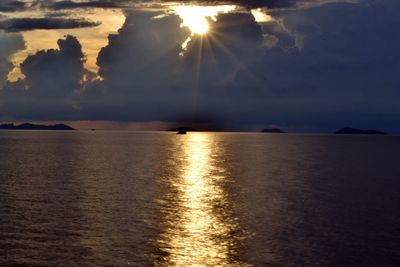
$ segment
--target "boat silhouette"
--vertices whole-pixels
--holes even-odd
[[[179,129],[179,132],[178,130],[177,134],[182,135],[186,135],[187,133],[185,129]]]

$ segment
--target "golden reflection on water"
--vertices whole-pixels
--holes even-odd
[[[244,266],[235,259],[236,240],[232,233],[239,233],[237,219],[231,215],[228,196],[223,187],[224,182],[229,178],[225,175],[225,170],[218,158],[219,148],[213,145],[212,135],[205,133],[191,133],[184,137],[183,148],[184,159],[181,166],[177,165],[177,168],[182,167],[183,171],[180,177],[170,179],[171,193],[166,196],[163,210],[166,229],[159,242],[165,256],[160,265],[171,266]]]

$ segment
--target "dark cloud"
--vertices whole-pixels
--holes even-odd
[[[295,0],[251,0],[245,1],[241,0],[215,1],[209,1],[205,0],[205,1],[198,0],[197,3],[216,4],[222,4],[229,3],[246,7],[251,8],[253,8],[264,7],[272,9],[277,8],[285,8],[295,6],[295,5],[297,1]],[[180,1],[184,3],[187,2],[192,2],[190,1]]]
[[[68,0],[63,0],[59,1],[53,0],[38,0],[30,1],[4,0],[0,5],[0,11],[5,12],[21,10],[27,7],[34,8],[45,8],[55,10],[82,8],[132,8],[140,4],[150,3],[154,5],[162,3],[178,3],[196,5],[194,4],[203,5],[212,5],[233,4],[248,8],[256,8],[263,7],[271,9],[294,7],[298,3],[309,3],[329,1],[330,0],[246,0],[248,1],[240,0],[198,0],[194,1],[190,0],[186,1],[186,0],[177,1],[173,0],[162,0],[158,2],[150,0],[88,0],[84,1]]]
[[[73,19],[67,18],[69,19],[59,18],[13,18],[0,21],[0,28],[8,32],[26,31],[30,30],[41,29],[69,29],[87,27],[92,27],[97,26],[101,23],[97,22],[88,21],[84,19]]]
[[[2,88],[6,83],[8,73],[12,70],[13,66],[11,62],[9,60],[10,56],[19,50],[23,49],[24,47],[24,41],[21,35],[19,34],[4,34],[0,35],[0,91]]]
[[[95,1],[82,1],[78,2],[74,1],[56,1],[58,2],[50,1],[37,1],[32,5],[46,8],[50,8],[56,10],[64,9],[85,8],[116,8],[123,7],[125,2],[128,2],[126,1],[120,1],[99,0]]]
[[[35,55],[29,56],[21,65],[22,72],[26,77],[26,84],[30,89],[30,94],[38,95],[42,98],[54,98],[60,96],[65,96],[70,95],[76,90],[80,88],[79,83],[83,76],[84,72],[83,63],[86,61],[79,42],[74,36],[66,36],[65,39],[58,40],[59,49],[54,49],[38,51]]]
[[[182,76],[187,78],[187,82],[186,89],[194,93],[192,103],[195,110],[196,116],[209,118],[213,118],[218,121],[237,120],[243,106],[240,102],[245,99],[254,96],[260,88],[260,79],[252,75],[249,67],[258,61],[263,52],[262,47],[262,34],[261,27],[255,22],[253,17],[247,13],[222,14],[217,22],[212,23],[212,30],[208,39],[203,41],[201,38],[194,39],[189,45],[188,49],[183,57],[183,66],[184,72]],[[201,50],[201,55],[197,52]]]
[[[35,4],[37,6],[58,10],[62,9],[85,8],[118,8],[131,7],[137,4],[148,2],[155,2],[150,0],[145,1],[129,0],[106,0],[84,1],[73,1],[68,0],[64,1],[36,1]],[[223,4],[232,4],[239,5],[250,8],[262,7],[273,8],[281,8],[294,6],[296,4],[296,0],[250,0],[246,1],[240,0],[212,1],[206,0],[188,1],[184,1],[164,0],[159,3],[165,3],[170,2],[186,4],[186,3],[195,4],[206,4],[210,5]]]
[[[0,12],[12,12],[21,10],[25,8],[26,7],[26,3],[22,1],[10,0],[2,0],[0,3]]]
[[[148,118],[155,118],[159,113],[164,119],[178,112],[173,109],[169,109],[169,99],[174,103],[178,101],[183,110],[191,105],[187,101],[188,91],[179,84],[181,70],[179,54],[181,50],[180,45],[190,33],[188,31],[179,27],[181,20],[175,16],[170,16],[159,19],[153,19],[154,13],[133,12],[127,18],[125,24],[118,34],[110,36],[108,46],[102,49],[98,58],[98,64],[100,68],[100,74],[104,79],[99,88],[103,88],[101,95],[92,98],[98,103],[88,99],[90,106],[86,105],[87,111],[91,112],[91,116],[98,117],[92,110],[99,110],[106,103],[104,108],[108,110],[108,118],[116,118],[116,113],[126,119],[130,116],[140,117],[139,113]],[[154,94],[160,95],[154,99]],[[162,90],[160,86],[163,83]]]
[[[266,86],[270,87],[268,98],[271,102],[270,108],[281,114],[288,114],[286,120],[296,123],[305,123],[335,128],[344,123],[350,125],[358,124],[362,127],[388,127],[388,132],[400,119],[400,110],[394,99],[400,98],[400,80],[396,74],[400,68],[399,52],[400,38],[395,29],[400,25],[400,20],[396,14],[400,9],[400,3],[393,1],[352,4],[331,4],[316,8],[303,10],[285,11],[279,15],[286,30],[292,35],[294,39],[300,36],[304,43],[303,47],[299,51],[296,47],[289,48],[287,38],[282,38],[283,32],[279,27],[269,27],[266,32],[279,36],[279,44],[272,49],[268,50],[265,57],[254,68],[254,72],[267,77]],[[297,121],[289,116],[296,110],[300,112]],[[371,16],[380,19],[370,20]]]
[[[310,127],[341,127],[340,123],[367,126],[388,127],[388,120],[379,120],[381,114],[400,114],[395,100],[399,97],[398,87],[400,82],[396,73],[400,61],[397,56],[398,38],[394,31],[400,23],[395,14],[400,7],[388,2],[373,6],[361,4],[331,4],[310,9],[285,11],[275,14],[277,20],[260,28],[248,14],[221,14],[213,27],[213,37],[202,44],[200,57],[200,39],[193,40],[178,64],[174,62],[176,53],[159,55],[158,48],[145,52],[149,43],[148,35],[158,36],[153,29],[162,27],[162,21],[153,21],[151,28],[145,18],[140,24],[131,17],[115,40],[111,39],[109,45],[98,58],[101,72],[105,79],[102,85],[106,95],[122,95],[120,100],[107,101],[109,105],[108,119],[137,120],[166,120],[198,118],[225,122],[230,125],[259,124],[270,122],[298,125],[305,124]],[[278,40],[276,45],[269,49],[262,49],[262,34],[272,36]],[[173,40],[159,38],[159,47],[174,47]],[[169,70],[158,69],[160,62],[173,66]],[[136,66],[148,66],[142,73],[134,71]],[[368,20],[373,16],[379,16],[379,22]],[[131,46],[140,40],[144,47]],[[386,44],[382,50],[382,40],[392,40]],[[395,115],[387,115],[394,125]],[[95,108],[94,119],[102,108]],[[146,30],[134,30],[136,25]],[[156,59],[149,61],[150,56]]]
[[[74,101],[77,92],[81,87],[81,82],[85,73],[83,65],[85,58],[80,44],[76,38],[71,36],[66,36],[65,39],[60,39],[58,42],[59,49],[42,50],[33,55],[29,56],[21,65],[22,72],[26,77],[26,79],[13,84],[9,84],[3,91],[3,97],[8,100],[3,103],[3,108],[8,111],[7,116],[13,118],[34,119],[49,118],[53,117],[68,118],[74,111]]]
[[[249,13],[219,14],[217,22],[210,21],[212,32],[203,38],[194,36],[181,57],[181,44],[189,35],[188,29],[180,28],[180,19],[173,15],[157,19],[152,18],[158,14],[147,12],[136,12],[128,14],[124,25],[118,33],[109,37],[109,44],[103,48],[98,58],[99,72],[103,79],[82,83],[84,57],[77,40],[72,37],[60,41],[60,49],[40,52],[26,60],[21,67],[27,78],[24,83],[10,84],[1,97],[9,105],[3,106],[1,114],[9,114],[21,118],[139,121],[196,121],[217,123],[229,129],[235,129],[273,123],[299,129],[331,131],[345,125],[363,128],[380,128],[386,131],[400,132],[400,109],[398,104],[400,81],[398,73],[400,66],[400,37],[397,32],[400,22],[398,14],[400,3],[393,0],[386,0],[382,2],[350,4],[331,4],[308,9],[274,11],[275,20],[261,26],[257,24]],[[265,47],[266,36],[271,43]],[[28,90],[15,90],[26,86]]]
[[[175,15],[156,20],[152,18],[154,14],[141,14],[135,13],[128,16],[124,26],[117,35],[110,37],[109,45],[101,51],[98,60],[101,75],[105,79],[99,84],[95,84],[87,96],[82,111],[86,114],[90,114],[90,119],[98,119],[106,113],[107,120],[165,120],[173,121],[182,120],[219,122],[237,118],[243,107],[238,101],[251,98],[260,88],[259,79],[252,76],[247,67],[259,58],[262,45],[262,35],[261,28],[249,13],[222,14],[216,22],[212,22],[210,37],[205,39],[193,37],[182,57],[178,55],[181,50],[180,45],[189,34],[186,29],[179,29],[180,21]],[[257,89],[247,88],[254,84]],[[103,114],[102,109],[108,110]]]

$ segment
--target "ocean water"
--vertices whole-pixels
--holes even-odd
[[[400,138],[387,136],[357,136],[213,133],[190,133],[186,136],[165,133],[101,132],[67,132],[1,131],[0,136],[0,266],[375,266],[400,266]]]

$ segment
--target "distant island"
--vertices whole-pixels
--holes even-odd
[[[266,128],[260,131],[263,133],[285,133],[284,131],[278,128]]]
[[[386,135],[387,133],[375,130],[365,130],[353,128],[348,127],[344,127],[335,132],[335,134],[358,134],[375,135]]]
[[[41,125],[28,123],[24,123],[19,125],[15,125],[12,123],[8,124],[0,124],[0,130],[75,130],[75,129],[69,126],[64,124],[46,125]]]
[[[178,128],[172,128],[167,130],[167,131],[178,132],[191,132],[198,131],[197,129],[190,127],[180,127]]]

